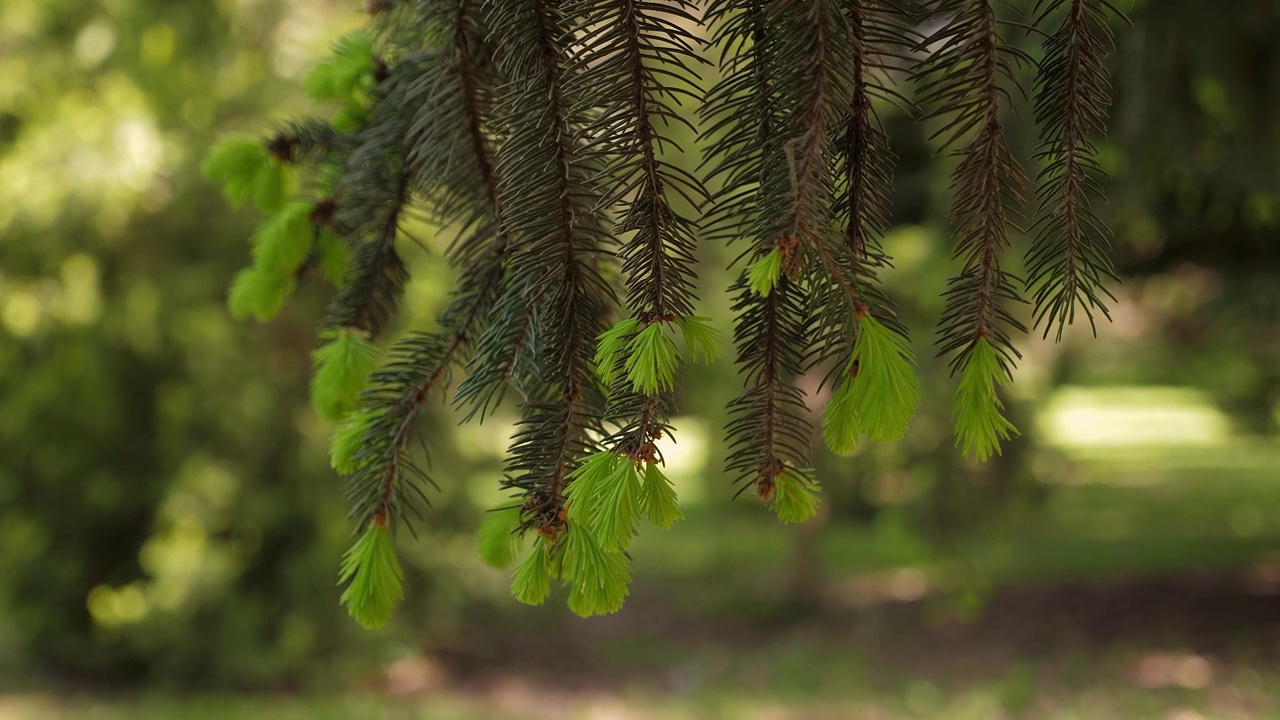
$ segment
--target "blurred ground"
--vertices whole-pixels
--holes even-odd
[[[225,718],[560,719],[626,720],[648,718],[939,720],[1216,720],[1280,718],[1280,489],[1274,482],[1280,448],[1242,440],[1190,453],[1166,446],[1157,462],[1134,449],[1075,458],[1066,476],[1090,481],[1057,487],[1036,522],[964,538],[946,552],[914,556],[910,543],[886,541],[887,521],[864,528],[840,525],[819,531],[821,594],[811,606],[788,605],[786,579],[793,564],[785,528],[748,516],[690,517],[668,533],[647,533],[636,545],[637,588],[623,613],[584,623],[551,606],[471,626],[352,682],[339,697],[314,687],[304,693],[176,698],[163,693],[122,697],[72,685],[0,700],[0,720]]]

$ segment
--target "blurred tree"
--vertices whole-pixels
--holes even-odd
[[[331,558],[343,541],[335,493],[317,490],[317,480],[329,475],[317,453],[324,432],[298,404],[306,393],[305,350],[319,306],[307,298],[268,330],[237,329],[221,301],[247,232],[246,217],[229,214],[196,172],[196,162],[218,128],[261,120],[264,98],[276,108],[312,48],[328,42],[313,5],[272,2],[179,4],[145,0],[96,3],[15,0],[0,7],[0,63],[0,358],[6,370],[0,378],[0,451],[7,459],[0,468],[0,614],[20,668],[50,668],[75,676],[234,683],[276,682],[295,674],[316,656],[347,645],[325,591],[333,586]]]

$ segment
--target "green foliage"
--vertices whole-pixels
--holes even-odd
[[[520,602],[530,605],[541,605],[551,593],[550,579],[552,572],[550,557],[550,549],[542,537],[536,537],[531,549],[515,570],[513,575],[512,592],[513,597]]]
[[[294,201],[289,203],[279,212],[263,223],[253,237],[253,255],[255,267],[275,273],[293,272],[305,261],[311,252],[313,244],[314,228],[309,218],[312,208],[311,203]]]
[[[285,270],[260,268],[255,266],[241,270],[233,280],[228,296],[228,307],[234,318],[243,319],[252,316],[260,321],[266,321],[278,315],[296,287],[296,279],[293,272]]]
[[[641,506],[646,517],[652,525],[666,530],[683,517],[679,509],[677,495],[673,486],[663,473],[657,464],[646,464],[640,496]]]
[[[327,280],[336,286],[341,286],[351,259],[351,252],[347,245],[331,231],[322,231],[316,246],[322,272]]]
[[[769,500],[770,506],[781,522],[792,524],[798,524],[808,520],[816,515],[820,502],[818,494],[821,490],[820,484],[813,476],[811,470],[800,470],[788,468],[775,479],[771,498]]]
[[[389,532],[386,527],[370,526],[344,555],[338,585],[348,584],[339,601],[346,606],[351,617],[368,629],[376,629],[384,626],[389,619],[395,607],[403,597],[403,572],[393,547]]]
[[[385,411],[381,408],[365,408],[349,412],[339,423],[332,436],[330,447],[330,463],[335,470],[344,475],[354,473],[361,463],[358,456],[366,436],[375,420],[382,416]]]
[[[674,488],[656,463],[644,463],[643,473],[638,463],[607,450],[588,457],[569,477],[571,482],[566,492],[569,522],[589,529],[606,552],[625,551],[631,542],[636,524],[642,514],[655,526],[666,529],[682,517]]]
[[[710,364],[715,362],[723,352],[722,344],[723,340],[722,334],[712,326],[710,318],[699,316],[689,316],[676,319],[677,324],[682,334],[685,345],[695,362]]]
[[[984,462],[1001,451],[1001,442],[1017,434],[1017,430],[1001,413],[1003,404],[996,392],[997,385],[1007,385],[1010,379],[994,347],[983,338],[978,340],[967,356],[955,398],[954,411],[957,445],[963,447],[964,456]]]
[[[782,271],[782,260],[780,251],[775,247],[752,264],[747,272],[747,284],[751,291],[763,297],[767,297],[772,292],[778,281]]]
[[[628,355],[624,367],[635,392],[650,396],[673,389],[675,372],[679,362],[679,354],[673,341],[664,329],[664,323],[651,322],[633,336],[628,346]]]
[[[569,588],[568,606],[576,614],[582,617],[613,613],[621,608],[628,593],[630,581],[629,558],[623,553],[605,551],[597,540],[595,534],[578,525],[570,523],[565,530],[564,547],[565,581]]]
[[[626,318],[618,322],[598,337],[597,348],[594,360],[596,371],[602,382],[607,386],[611,386],[616,379],[621,366],[620,362],[625,353],[629,353],[629,346],[639,326],[639,321],[634,318]]]
[[[260,169],[255,180],[253,199],[258,208],[266,212],[272,212],[282,208],[289,197],[297,191],[297,181],[295,172],[292,168],[272,156]]]
[[[268,164],[269,158],[265,145],[258,138],[247,136],[231,136],[211,147],[202,164],[202,171],[207,178],[221,183],[225,195],[232,204],[238,207],[254,198],[260,170]]]
[[[822,429],[825,445],[830,451],[838,455],[851,455],[857,448],[862,432],[859,422],[859,415],[855,408],[853,388],[856,378],[844,380],[833,393],[822,413]],[[849,372],[855,371],[856,365],[851,363]]]
[[[1044,163],[1039,182],[1037,217],[1033,227],[1035,238],[1026,255],[1026,286],[1034,293],[1036,326],[1043,325],[1045,338],[1052,330],[1060,341],[1065,327],[1073,323],[1079,307],[1096,333],[1095,312],[1110,319],[1106,300],[1116,300],[1106,286],[1117,279],[1107,252],[1106,226],[1094,209],[1096,199],[1101,193],[1100,179],[1105,175],[1093,138],[1105,134],[1110,85],[1105,58],[1115,44],[1108,20],[1120,11],[1108,0],[1071,0],[1041,0],[1036,9],[1042,20],[1061,10],[1062,21],[1047,39],[1036,80],[1035,113],[1042,130],[1042,143],[1036,158]]]
[[[571,523],[590,530],[595,536],[600,546],[608,551],[623,550],[629,545],[640,510],[640,479],[634,463],[606,449],[591,456],[569,475],[570,484],[566,491],[568,517]]]
[[[260,139],[244,136],[231,136],[212,147],[206,156],[202,166],[203,173],[210,179],[221,183],[226,197],[237,207],[252,200],[262,211],[272,212],[280,209],[288,198],[296,191],[296,176],[293,170],[273,156]]]
[[[375,369],[378,350],[363,337],[362,331],[350,328],[340,328],[325,332],[326,343],[312,353],[314,366],[311,385],[311,397],[313,405],[319,414],[331,420],[337,420],[355,408],[359,393],[364,387],[371,372]]]
[[[918,381],[915,372],[915,360],[905,338],[889,329],[867,314],[859,320],[859,331],[845,379],[837,388],[823,414],[823,436],[829,449],[838,454],[851,454],[856,448],[859,436],[865,434],[875,442],[882,443],[898,440],[906,433],[919,402]]]
[[[672,390],[674,385],[674,377],[681,355],[666,330],[667,322],[650,322],[640,329],[640,322],[634,318],[628,318],[620,321],[599,336],[594,363],[601,381],[607,386],[611,386],[617,378],[619,369],[626,373],[635,392],[651,396]],[[720,333],[711,326],[709,318],[697,316],[676,318],[675,324],[695,361],[709,364],[719,357],[722,350]]]
[[[368,31],[360,30],[349,34],[339,39],[332,54],[313,68],[304,79],[303,87],[308,96],[317,101],[340,100],[349,101],[372,75],[376,58],[373,37]]]
[[[481,557],[488,566],[500,569],[508,567],[514,560],[521,544],[521,539],[518,533],[520,522],[520,507],[511,507],[489,512],[477,534],[477,548]]]
[[[1021,297],[1001,265],[1024,179],[1001,124],[1024,51],[1005,42],[1003,24],[987,0],[925,0],[930,24],[889,3],[848,0],[818,3],[689,2],[420,0],[391,11],[377,3],[369,29],[346,36],[303,83],[312,99],[342,104],[333,119],[292,124],[264,145],[240,140],[214,152],[206,164],[234,198],[285,210],[264,225],[254,243],[255,272],[238,278],[231,301],[236,314],[265,316],[277,310],[294,271],[309,258],[340,286],[324,321],[326,344],[314,353],[313,403],[325,417],[337,417],[363,403],[373,412],[359,441],[350,427],[334,460],[350,471],[349,492],[357,522],[394,521],[413,508],[426,475],[411,449],[426,400],[445,391],[457,366],[468,369],[455,397],[481,420],[512,389],[521,406],[502,486],[519,502],[521,532],[535,531],[544,544],[516,570],[525,600],[546,597],[530,577],[554,556],[566,569],[575,613],[612,612],[625,598],[625,551],[641,515],[664,528],[680,516],[674,491],[658,467],[658,440],[674,437],[678,330],[691,360],[710,364],[721,352],[721,339],[705,317],[694,316],[698,235],[745,243],[737,257],[753,259],[736,280],[734,340],[745,390],[730,405],[728,469],[791,523],[816,512],[818,485],[808,472],[813,434],[805,394],[794,380],[819,368],[846,368],[823,415],[823,437],[835,452],[852,453],[862,435],[884,443],[903,437],[919,402],[914,355],[877,274],[891,263],[880,242],[891,215],[893,153],[875,108],[900,97],[898,66],[913,53],[924,58],[913,73],[945,145],[956,148],[954,216],[961,269],[946,291],[939,352],[968,374],[991,358],[1005,372],[1015,356],[1010,331],[1022,328],[1009,309]],[[396,345],[363,394],[377,355],[371,341],[392,323],[410,274],[398,248],[403,223],[423,209],[433,225],[458,233],[447,256],[459,279],[435,333],[412,332]],[[1063,193],[1090,176],[1062,166],[1092,156],[1061,123],[1075,117],[1096,134],[1098,98],[1061,105],[1037,101],[1050,146],[1045,157]],[[703,99],[704,177],[669,161],[679,133],[696,132],[682,105],[701,81],[698,23],[709,27],[720,54],[719,80]],[[1073,51],[1097,54],[1100,43],[1073,45],[1070,29],[1059,32],[1042,74],[1051,87],[1071,87]],[[293,171],[282,159],[310,168],[323,199],[289,204]],[[1035,299],[1061,298],[1056,248]],[[992,401],[967,374],[957,398]],[[1008,434],[988,418],[984,430],[960,428],[964,438]],[[969,362],[977,338],[990,339],[999,352]],[[1082,75],[1099,86],[1105,79],[1094,57]],[[996,441],[968,442],[980,456]],[[1101,277],[1088,269],[1067,285]]]

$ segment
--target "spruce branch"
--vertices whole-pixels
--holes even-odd
[[[791,215],[777,209],[791,206],[790,170],[786,165],[786,133],[781,108],[779,43],[774,32],[781,25],[770,3],[724,0],[710,4],[706,17],[714,29],[713,41],[720,51],[721,80],[709,90],[702,109],[706,122],[708,181],[721,185],[713,207],[706,215],[710,238],[747,241],[750,247],[742,253],[752,261],[735,287],[735,341],[740,371],[744,376],[745,391],[729,404],[730,421],[727,428],[728,468],[743,491],[752,486],[763,500],[771,499],[779,476],[807,467],[811,429],[805,417],[804,394],[790,382],[802,369],[804,350],[810,343],[812,321],[802,291],[787,272],[793,269],[795,242],[780,242],[778,222],[789,222]]]
[[[514,241],[512,290],[532,309],[534,348],[540,359],[541,386],[532,389],[512,444],[505,486],[523,498],[524,528],[534,528],[553,545],[564,528],[564,493],[578,459],[594,453],[603,397],[592,366],[596,342],[613,297],[599,270],[599,258],[610,242],[597,209],[602,201],[592,181],[601,169],[586,148],[571,78],[582,69],[575,63],[569,43],[570,19],[557,4],[548,0],[516,0],[488,5],[487,22],[494,35],[499,68],[508,82],[498,91],[505,141],[496,156],[505,226]]]
[[[961,160],[951,179],[954,195],[951,213],[956,235],[955,256],[964,262],[960,274],[952,278],[944,295],[946,306],[938,328],[938,356],[951,355],[952,372],[963,370],[979,345],[992,347],[1000,369],[1008,375],[1019,354],[1009,333],[1027,331],[1010,308],[1024,301],[1012,276],[1001,268],[1001,255],[1010,248],[1009,233],[1022,206],[1023,171],[1008,145],[1001,110],[1012,103],[1011,87],[1016,87],[1013,65],[1029,62],[1028,56],[1002,40],[994,0],[932,0],[931,9],[946,20],[944,26],[921,43],[921,48],[933,48],[918,72],[924,104],[930,107],[930,117],[946,120],[935,134]],[[963,437],[971,431],[965,425],[957,425],[957,435]],[[958,422],[970,416],[958,413]]]
[[[745,380],[746,390],[728,405],[730,419],[727,429],[728,470],[742,488],[753,487],[766,502],[772,495],[778,478],[785,472],[802,470],[807,467],[812,428],[807,418],[804,393],[790,382],[802,371],[803,353],[811,335],[811,321],[802,291],[784,275],[768,297],[761,297],[739,282],[734,310],[739,319],[735,334],[740,370]]]
[[[515,496],[479,532],[480,554],[497,567],[516,560],[511,592],[520,602],[542,603],[556,579],[568,587],[569,608],[583,616],[617,611],[629,591],[629,543],[642,520],[665,529],[682,516],[658,444],[669,437],[682,363],[714,361],[722,344],[709,319],[693,315],[698,239],[737,244],[734,343],[745,389],[729,406],[728,471],[785,522],[802,522],[818,512],[820,487],[808,466],[813,431],[797,375],[821,368],[833,395],[822,415],[822,437],[835,452],[851,453],[863,436],[884,443],[903,436],[920,397],[911,346],[878,277],[891,264],[880,243],[890,219],[894,158],[879,112],[912,104],[894,88],[913,55],[926,57],[913,73],[941,144],[957,158],[952,213],[960,271],[947,288],[937,347],[960,375],[955,414],[957,441],[965,455],[985,460],[1018,431],[1005,419],[999,390],[1011,378],[1020,289],[1001,264],[1019,219],[1023,175],[1004,135],[1018,68],[1030,58],[1002,39],[1001,0],[920,0],[938,22],[929,38],[896,0],[708,0],[704,17],[721,72],[699,107],[705,149],[701,180],[669,160],[700,85],[699,3],[689,0],[366,0],[370,25],[341,39],[303,85],[332,115],[282,124],[268,139],[232,138],[212,149],[203,168],[234,204],[253,203],[269,215],[253,238],[253,265],[235,278],[228,301],[234,315],[267,318],[279,311],[299,281],[317,269],[338,286],[321,330],[312,394],[319,411],[340,421],[330,445],[330,464],[345,476],[357,538],[341,563],[342,603],[366,627],[383,625],[404,591],[393,539],[428,500],[427,443],[417,428],[424,409],[466,371],[452,398],[468,418],[487,416],[511,389],[522,402],[502,485]],[[1036,0],[1035,25],[1052,25],[1034,86],[1041,169],[1025,290],[1035,299],[1034,322],[1061,332],[1080,312],[1107,316],[1107,232],[1094,209],[1103,175],[1093,140],[1103,132],[1110,90],[1102,59],[1112,45],[1109,0]],[[434,329],[408,331],[375,370],[379,338],[397,313],[409,272],[396,247],[414,220],[427,220],[452,238],[445,256],[457,279]],[[623,317],[615,316],[614,274],[626,288]]]
[[[1035,300],[1035,326],[1043,325],[1045,338],[1053,331],[1060,341],[1065,327],[1075,321],[1077,308],[1084,313],[1096,335],[1095,311],[1110,319],[1106,301],[1115,299],[1106,286],[1117,279],[1109,257],[1109,231],[1094,209],[1094,201],[1103,195],[1100,183],[1105,174],[1099,164],[1093,138],[1104,134],[1110,98],[1110,84],[1104,56],[1112,50],[1114,41],[1108,22],[1112,14],[1123,17],[1107,0],[1039,0],[1035,8],[1037,25],[1045,24],[1053,15],[1062,14],[1057,28],[1046,39],[1035,82],[1035,115],[1043,137],[1035,159],[1044,164],[1038,176],[1038,213],[1031,229],[1035,237],[1027,256],[1027,288]]]
[[[443,92],[426,117],[420,112],[407,137],[409,173],[415,186],[438,201],[432,206],[441,222],[458,228],[458,236],[448,252],[449,262],[459,269],[459,281],[434,333],[412,333],[392,348],[389,362],[373,375],[363,398],[364,411],[377,413],[365,430],[366,461],[356,466],[350,482],[351,492],[361,497],[362,515],[384,511],[397,519],[394,486],[406,478],[426,478],[410,452],[418,417],[432,396],[442,394],[451,383],[453,368],[467,361],[487,325],[505,277],[510,241],[501,231],[491,153],[478,114],[481,100],[470,93],[461,77],[477,71],[467,65],[472,60],[474,19],[465,13],[470,4],[459,1],[438,16],[442,23],[449,23],[445,46],[453,51],[437,50],[424,68],[428,86],[415,85],[406,91],[409,98],[426,101],[424,94],[446,84],[457,92]]]
[[[847,99],[835,141],[837,195],[835,216],[843,229],[844,243],[853,254],[852,272],[859,279],[862,296],[877,317],[905,335],[878,283],[876,271],[890,265],[890,258],[883,252],[880,241],[890,222],[895,157],[875,103],[902,108],[912,105],[894,87],[896,73],[900,73],[908,61],[904,53],[920,40],[908,15],[895,3],[882,0],[845,0],[850,42]]]

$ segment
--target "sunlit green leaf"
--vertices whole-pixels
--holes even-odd
[[[641,494],[641,504],[644,514],[652,525],[666,530],[683,517],[679,509],[678,499],[674,487],[656,464],[648,463],[645,469]]]
[[[597,374],[606,387],[611,386],[616,379],[619,369],[622,356],[639,324],[635,318],[628,318],[620,321],[599,336],[594,361]]]
[[[269,153],[265,145],[259,138],[247,136],[233,136],[220,141],[209,150],[202,164],[202,172],[207,178],[221,183],[224,194],[233,205],[237,207],[253,199],[257,188],[257,179],[262,169],[270,163]]]
[[[666,333],[662,323],[655,322],[649,324],[633,336],[627,350],[629,354],[625,363],[625,371],[636,392],[650,396],[673,389],[675,372],[679,362],[679,354],[673,341]]]
[[[520,524],[521,515],[519,505],[486,513],[486,518],[477,534],[477,545],[480,556],[490,566],[496,568],[506,568],[513,562],[521,543],[521,538],[517,531]]]
[[[355,472],[359,465],[355,459],[373,422],[384,413],[384,408],[369,408],[355,410],[347,414],[338,425],[331,439],[330,450],[331,466],[340,473],[347,475]]]
[[[373,629],[379,628],[386,624],[397,605],[403,597],[402,577],[403,573],[386,527],[369,527],[358,541],[344,555],[340,574],[339,585],[348,584],[339,601],[346,605],[351,616],[366,628]]]
[[[753,263],[747,273],[748,285],[752,291],[761,296],[767,297],[776,285],[781,275],[781,252],[775,247],[770,252]]]
[[[541,605],[551,593],[550,581],[551,567],[548,548],[543,537],[537,537],[534,541],[531,549],[515,570],[513,574],[512,591],[513,597],[520,602],[531,605]]]
[[[303,82],[305,91],[313,100],[350,100],[365,79],[371,77],[374,69],[375,55],[373,37],[369,32],[361,30],[349,34],[339,39],[331,55],[320,62],[308,73]]]
[[[311,253],[315,231],[309,219],[313,204],[295,201],[289,203],[278,213],[263,223],[253,237],[253,255],[256,266],[272,272],[291,272],[297,269]]]
[[[995,349],[983,337],[974,345],[962,368],[960,382],[955,395],[953,416],[955,421],[957,442],[966,457],[984,462],[993,455],[1001,453],[1001,442],[1019,434],[1017,430],[1001,413],[1004,406],[996,391],[997,385],[1009,384],[1009,376],[1000,363]]]
[[[592,532],[578,525],[570,524],[565,531],[565,578],[569,588],[569,608],[581,617],[615,612],[621,608],[629,590],[630,578],[629,561],[624,553],[610,553],[601,548]]]
[[[313,405],[322,416],[335,420],[354,408],[359,394],[376,365],[377,349],[365,340],[362,332],[349,328],[341,328],[324,334],[328,341],[312,353],[314,367],[311,384],[311,397]]]
[[[243,319],[252,316],[262,322],[277,316],[296,287],[296,278],[292,272],[275,270],[266,270],[255,267],[251,267],[240,271],[233,280],[228,294],[228,307],[234,318]]]
[[[906,433],[919,403],[918,379],[915,373],[915,359],[905,339],[868,315],[860,318],[858,334],[853,351],[853,359],[843,381],[837,387],[823,414],[823,437],[829,449],[838,454],[848,454],[855,451],[860,434],[866,434],[872,441],[883,443],[898,440]]]
[[[816,516],[820,502],[819,493],[822,488],[809,470],[788,469],[775,479],[774,489],[770,504],[774,512],[783,523],[798,524]]]
[[[699,316],[690,316],[677,319],[677,324],[681,331],[685,345],[688,349],[694,361],[707,364],[713,363],[722,353],[722,334],[710,324],[710,318]]]

